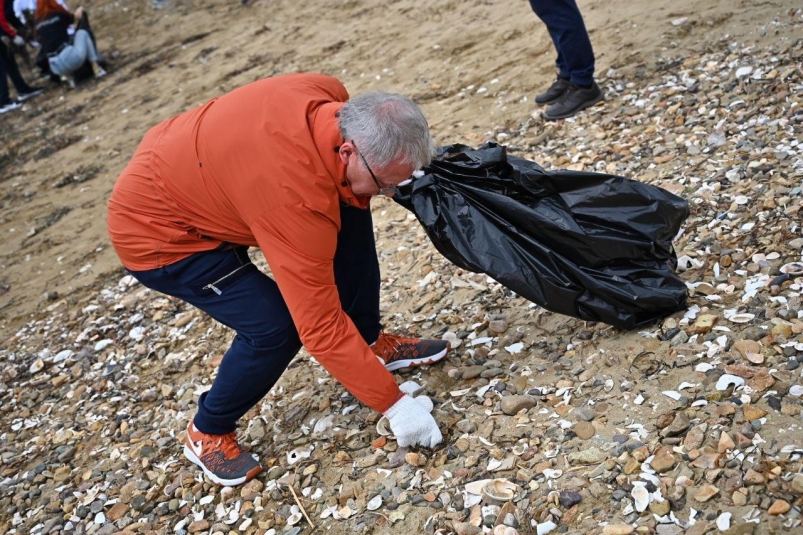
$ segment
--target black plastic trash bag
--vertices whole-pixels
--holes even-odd
[[[568,171],[546,171],[534,162],[506,155],[505,147],[489,143],[475,150],[459,144],[440,148],[437,157],[411,185],[402,187],[393,199],[416,215],[437,249],[454,264],[469,271],[485,273],[519,295],[547,309],[586,320],[600,321],[625,329],[635,328],[685,308],[688,288],[675,273],[677,259],[671,242],[689,213],[687,202],[660,188],[613,175]]]

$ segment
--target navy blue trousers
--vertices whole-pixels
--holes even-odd
[[[559,70],[559,76],[570,80],[574,85],[589,85],[593,83],[593,77],[595,66],[595,58],[589,37],[581,14],[574,0],[529,0],[533,10],[546,26],[557,51],[556,65]]]
[[[195,254],[176,263],[157,269],[130,273],[145,286],[165,294],[179,298],[202,310],[221,323],[235,330],[237,334],[222,360],[211,389],[200,396],[198,410],[193,422],[200,431],[210,434],[224,434],[234,430],[238,420],[267,394],[302,346],[297,331],[276,283],[252,264],[247,254],[247,247],[226,244],[214,250]],[[370,210],[341,206],[341,224],[334,262],[334,274],[343,308],[353,321],[367,343],[375,342],[380,332],[379,296],[380,276]],[[219,294],[207,286],[215,281]]]

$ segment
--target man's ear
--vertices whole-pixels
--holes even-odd
[[[338,153],[341,160],[344,165],[348,165],[348,161],[355,150],[354,146],[349,142],[344,142],[338,149]]]

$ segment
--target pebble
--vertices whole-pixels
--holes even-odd
[[[587,422],[579,422],[574,425],[573,429],[578,438],[582,440],[587,440],[591,438],[595,435],[596,431],[593,425]]]
[[[508,415],[515,415],[524,410],[528,410],[536,406],[536,399],[532,397],[523,395],[513,395],[509,396],[504,396],[501,401],[501,411]]]

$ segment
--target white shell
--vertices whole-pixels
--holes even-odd
[[[737,387],[745,385],[745,380],[742,378],[734,375],[728,374],[723,374],[718,380],[716,384],[716,389],[720,391],[724,391],[732,384]]]
[[[780,268],[780,271],[792,275],[798,275],[803,274],[803,262],[795,262],[786,264]]]
[[[366,506],[368,510],[373,511],[378,509],[382,504],[382,496],[378,494],[368,502]]]
[[[721,531],[725,531],[729,530],[730,526],[730,521],[732,514],[729,512],[725,512],[720,514],[716,521],[717,528]]]
[[[376,428],[378,433],[383,436],[388,436],[392,435],[392,431],[391,431],[388,418],[383,415],[377,423]]]
[[[649,492],[645,487],[641,486],[635,486],[632,491],[631,494],[634,500],[635,507],[638,512],[642,512],[646,510],[650,503]]]
[[[751,321],[755,318],[755,315],[750,313],[739,313],[728,317],[727,319],[732,322],[737,323],[747,323]]]
[[[311,450],[305,450],[301,448],[295,448],[295,449],[287,453],[288,464],[294,464],[300,460],[304,458],[309,458],[310,456]]]

